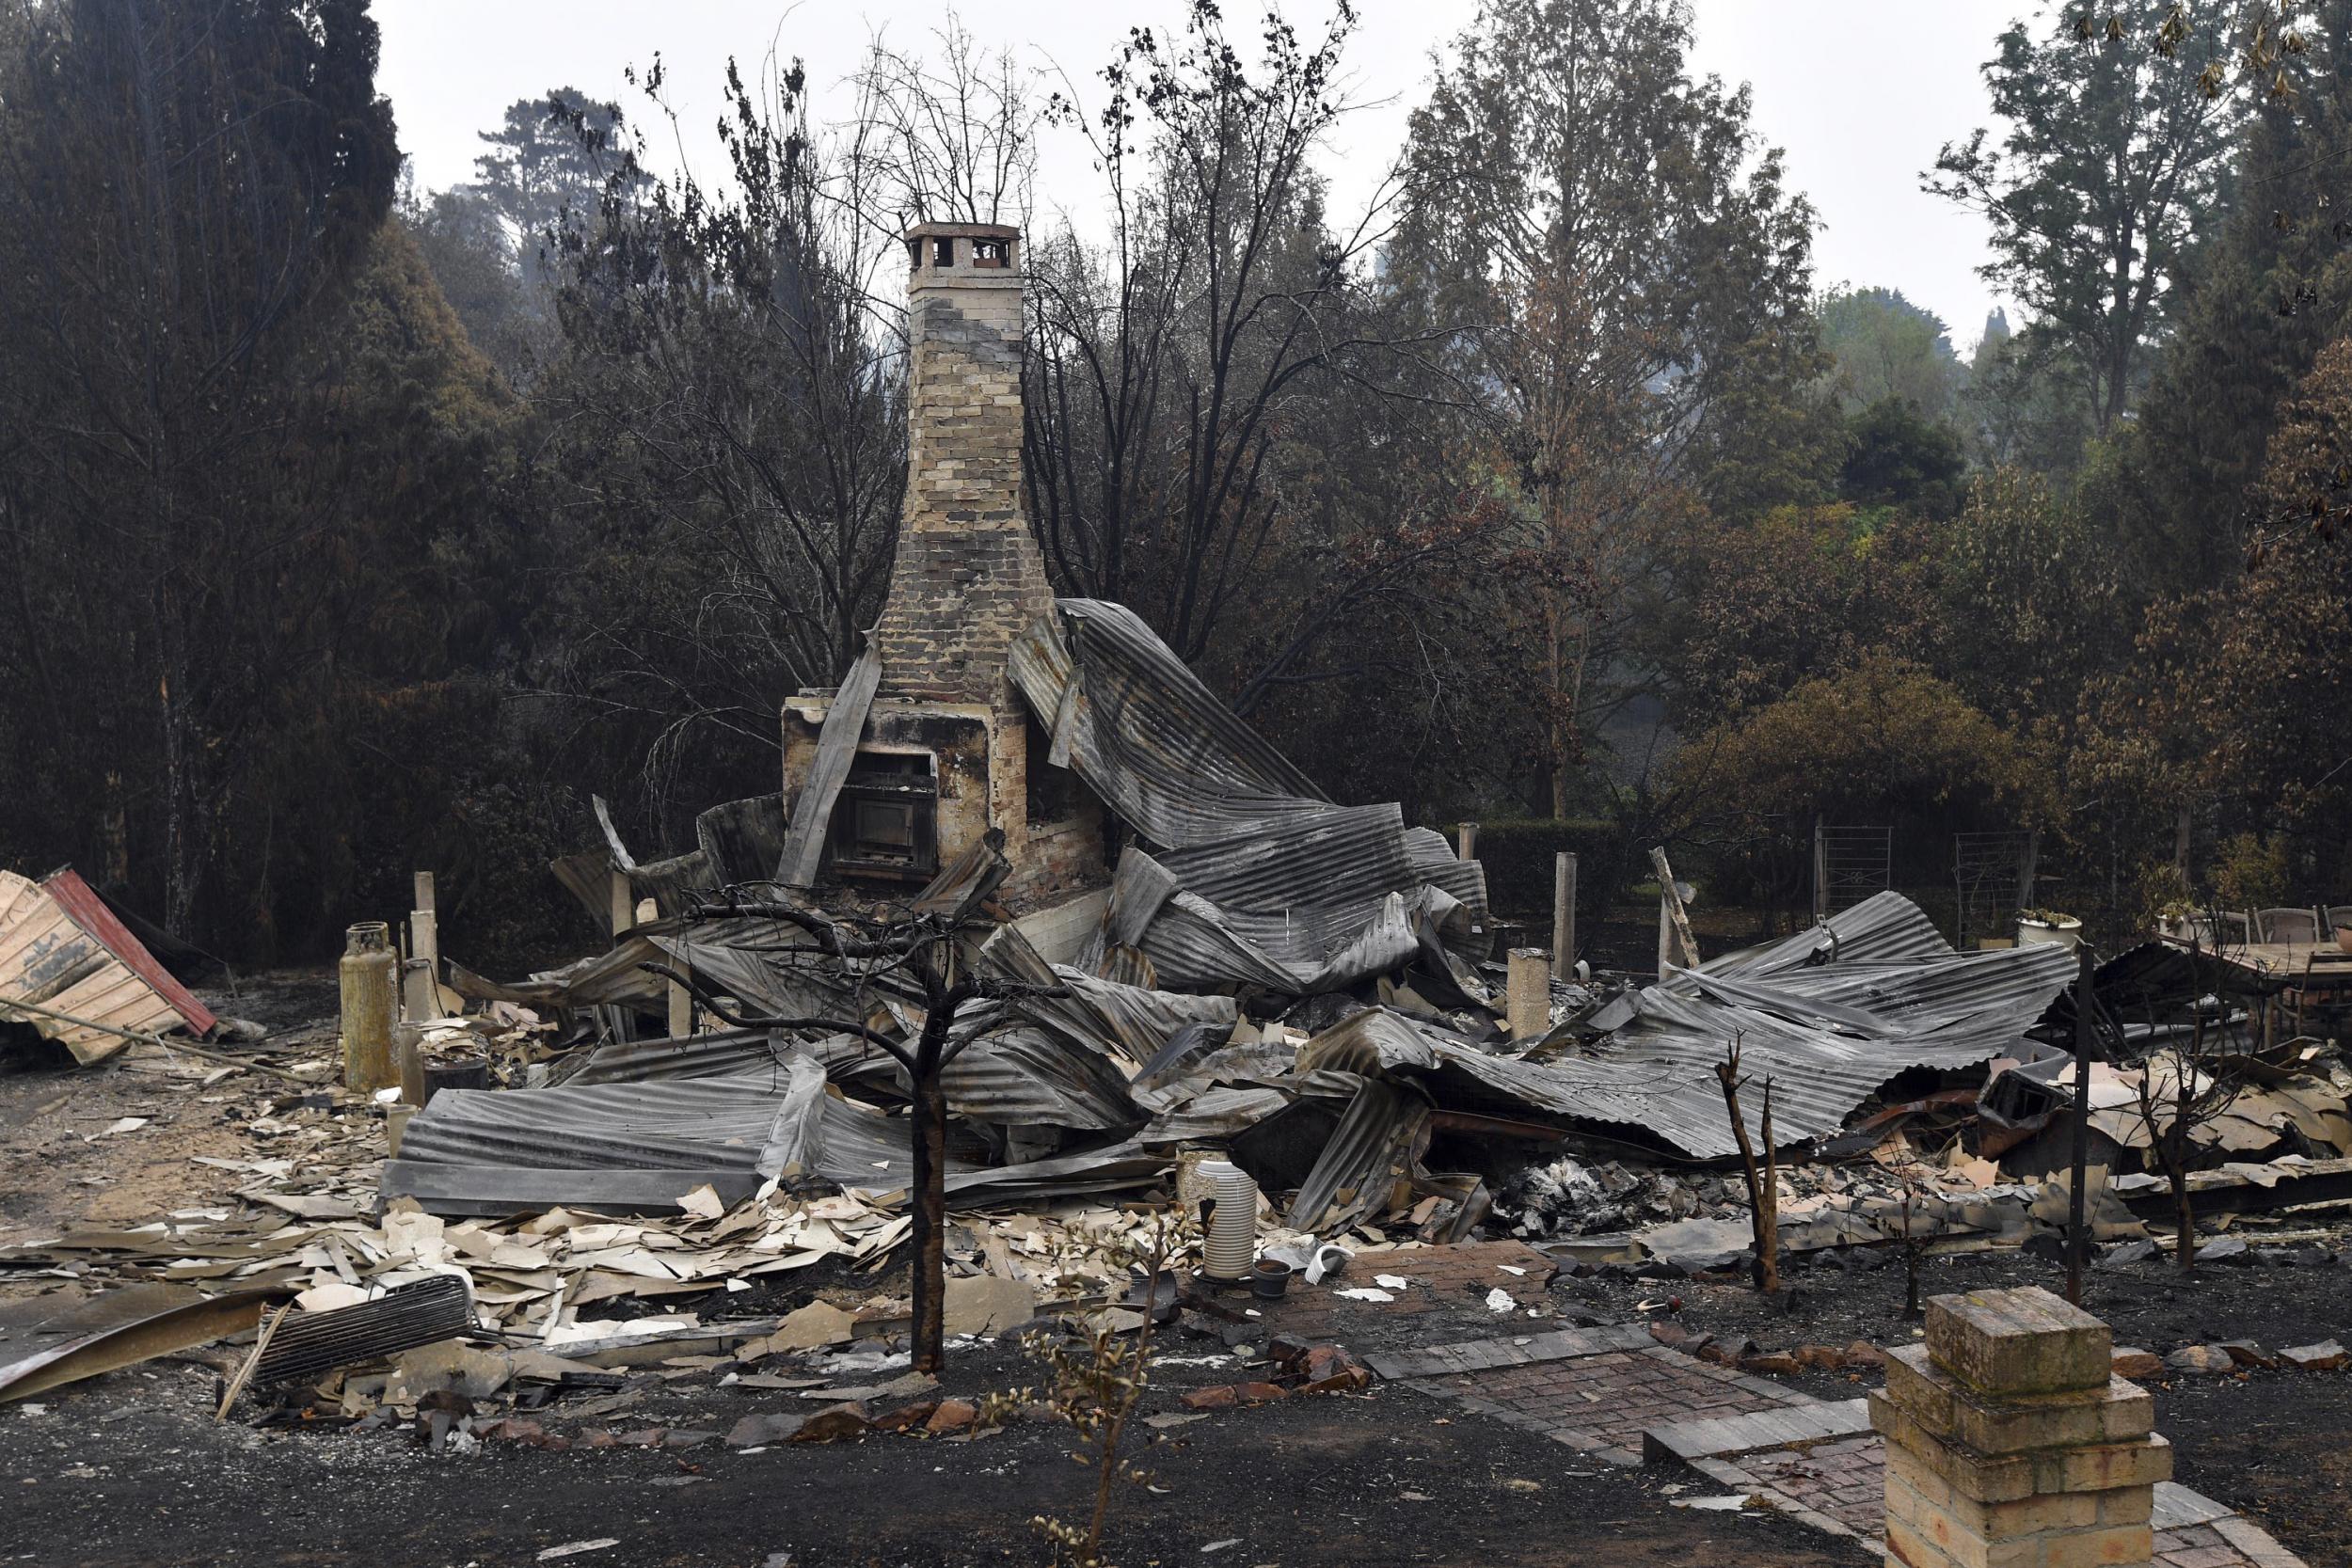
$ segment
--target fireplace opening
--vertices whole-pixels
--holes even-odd
[[[839,795],[833,816],[832,847],[834,868],[843,873],[927,879],[937,870],[937,787],[933,759],[930,754],[859,751]]]

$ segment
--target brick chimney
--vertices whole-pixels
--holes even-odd
[[[910,459],[902,524],[889,593],[875,636],[882,660],[882,696],[984,704],[1017,715],[1021,710],[1005,671],[1008,650],[1020,630],[1053,606],[1052,591],[1022,503],[1023,418],[1021,379],[1023,288],[1019,230],[995,225],[927,223],[909,230]]]
[[[1019,230],[996,225],[929,223],[909,230],[909,472],[892,580],[873,638],[882,673],[850,776],[831,814],[826,861],[835,878],[919,881],[996,827],[1014,869],[1001,897],[1016,910],[1042,908],[1104,879],[1102,807],[1065,772],[1030,754],[1035,723],[1007,673],[1013,640],[1055,601],[1022,501],[1023,278]],[[784,705],[785,785],[788,799],[809,776],[832,692],[804,691]]]

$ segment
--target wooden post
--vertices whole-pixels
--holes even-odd
[[[2067,1247],[2067,1300],[2076,1307],[2081,1305],[2084,1263],[2089,1243],[2086,1212],[2087,1173],[2093,998],[2091,954],[2088,943],[2077,943],[2078,970],[2074,999],[2076,1014],[2075,1041],[2074,1100],[2070,1155],[2070,1182]]]
[[[630,879],[625,871],[615,867],[609,871],[609,917],[612,935],[616,939],[633,924],[635,904]]]
[[[694,1013],[691,992],[678,980],[666,981],[668,1036],[672,1038],[684,1038],[693,1034]]]
[[[1466,821],[1457,825],[1457,860],[1468,861],[1475,859],[1475,843],[1479,825],[1473,821]]]
[[[408,924],[409,958],[403,970],[403,1007],[410,1022],[418,1022],[441,1015],[438,981],[437,920],[435,899],[434,873],[428,871],[413,872],[413,903]]]
[[[1547,1034],[1550,1026],[1549,1005],[1550,968],[1545,952],[1539,948],[1513,948],[1508,952],[1506,978],[1507,1028],[1514,1042],[1538,1038]]]
[[[436,911],[428,906],[412,910],[409,928],[410,957],[437,970],[437,923]]]
[[[1687,912],[1663,847],[1653,847],[1650,861],[1661,884],[1661,927],[1660,975],[1662,980],[1669,961],[1677,961],[1682,967],[1695,967],[1700,961],[1697,944],[1688,920]],[[1678,959],[1670,958],[1669,947],[1678,949]]]
[[[1576,960],[1575,924],[1575,898],[1577,888],[1578,861],[1575,853],[1563,851],[1556,854],[1553,908],[1553,953],[1555,973],[1565,979],[1573,979]]]
[[[1825,841],[1820,819],[1817,816],[1814,823],[1812,862],[1813,875],[1813,921],[1818,925],[1825,922],[1829,915]]]

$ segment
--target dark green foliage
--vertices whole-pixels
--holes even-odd
[[[534,291],[554,281],[566,234],[576,235],[591,225],[608,196],[629,198],[644,194],[649,181],[631,171],[614,188],[612,179],[625,168],[624,117],[616,104],[588,98],[568,86],[510,105],[499,130],[480,134],[486,150],[476,159],[477,182],[466,191],[501,220],[525,289]]]
[[[1642,694],[1654,653],[1641,645],[1659,631],[1653,575],[1676,534],[1708,508],[1748,516],[1783,503],[1824,499],[1837,447],[1834,409],[1811,392],[1827,366],[1810,313],[1812,209],[1785,185],[1781,154],[1755,137],[1748,92],[1690,72],[1691,11],[1666,0],[1490,0],[1457,42],[1426,105],[1413,116],[1407,151],[1408,199],[1396,247],[1397,270],[1447,324],[1465,384],[1484,387],[1504,434],[1505,479],[1531,524],[1513,584],[1517,613],[1493,620],[1523,651],[1519,687],[1546,731],[1532,768],[1559,816],[1614,720]]]
[[[2243,137],[2233,204],[2193,274],[2186,301],[2174,309],[2178,325],[2140,407],[2126,487],[2119,497],[2144,576],[2161,589],[2196,589],[2221,581],[2239,565],[2261,519],[2252,492],[2280,408],[2325,345],[2352,328],[2352,0],[2328,0],[2304,34],[2309,48],[2280,63],[2294,95],[2260,104]]]
[[[1865,505],[1899,507],[1931,519],[1946,519],[1957,512],[1962,497],[1966,462],[1960,439],[1950,426],[1930,420],[1911,402],[1890,397],[1868,405],[1847,419],[1848,451],[1839,474],[1839,491],[1847,499]]]
[[[2053,10],[2005,30],[1982,71],[2005,131],[1996,138],[1985,128],[1943,148],[1925,188],[1983,211],[1990,221],[1994,259],[1981,270],[2028,309],[2038,346],[2059,356],[2094,427],[2104,433],[2120,419],[2144,375],[2147,351],[2160,330],[2170,292],[2225,171],[2236,101],[2202,91],[2197,78],[2206,64],[2227,54],[2227,40],[2200,32],[2170,55],[2152,48],[2172,0],[2123,0],[2106,8],[2117,24],[2090,26],[2075,11]]]
[[[1966,375],[1939,317],[1908,300],[1899,289],[1869,287],[1831,291],[1816,303],[1823,346],[1836,360],[1836,392],[1842,409],[1850,416],[1887,399],[1913,404],[1924,419],[1936,422],[1949,418]]]
[[[436,282],[471,341],[511,388],[527,388],[554,345],[553,310],[548,290],[528,286],[511,262],[511,242],[494,209],[476,190],[463,186],[432,194],[429,199],[403,198],[398,217],[426,260]]]
[[[287,683],[330,665],[343,631],[320,586],[353,545],[346,507],[364,483],[363,437],[310,422],[334,393],[305,379],[305,353],[350,284],[389,205],[397,159],[389,107],[373,92],[377,33],[363,0],[192,5],[183,0],[86,0],[37,8],[16,20],[0,72],[0,571],[16,601],[0,620],[0,745],[38,785],[10,804],[49,860],[80,859],[103,881],[121,880],[182,933],[222,921],[251,890],[215,880],[228,861],[267,861],[266,846],[231,840],[226,827],[254,767],[272,766],[270,720]]]

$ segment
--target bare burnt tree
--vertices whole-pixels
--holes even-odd
[[[1279,555],[1295,497],[1283,451],[1303,403],[1344,386],[1385,384],[1416,362],[1417,337],[1400,328],[1364,271],[1387,195],[1351,230],[1330,226],[1311,158],[1341,113],[1336,72],[1355,15],[1343,5],[1326,34],[1310,43],[1278,17],[1265,23],[1259,66],[1249,68],[1214,5],[1199,0],[1175,36],[1138,29],[1101,76],[1107,96],[1089,113],[1072,88],[1053,102],[1055,120],[1085,134],[1100,178],[1107,241],[1092,245],[1068,227],[1032,241],[1026,454],[1029,508],[1056,580],[1074,592],[1135,606],[1186,659],[1196,660]],[[1330,600],[1358,603],[1393,562],[1381,561]],[[1277,652],[1287,673],[1299,650]]]
[[[1764,1080],[1758,1132],[1762,1146],[1761,1161],[1746,1126],[1739,1094],[1748,1080],[1741,1076],[1740,1040],[1736,1032],[1726,1048],[1725,1058],[1715,1067],[1726,1105],[1728,1117],[1741,1161],[1743,1180],[1750,1201],[1754,1254],[1752,1275],[1757,1291],[1770,1294],[1778,1291],[1778,1176],[1772,1114],[1772,1080]]]
[[[2217,910],[2193,932],[2188,954],[2191,979],[2187,1037],[2151,1050],[2141,1062],[2134,1109],[2152,1158],[2166,1177],[2174,1210],[2176,1264],[2183,1274],[2193,1273],[2197,1247],[2195,1215],[2187,1180],[2212,1130],[2229,1112],[2248,1084],[2240,1061],[2253,1045],[2232,1020],[2234,989],[2217,950],[2222,917]],[[2101,1019],[2114,1052],[2122,1043],[2110,1020]],[[2217,949],[2207,950],[2204,928],[2216,933]]]
[[[892,243],[914,222],[949,221],[1026,226],[1031,200],[1037,137],[1045,112],[1009,52],[985,50],[953,16],[931,34],[936,55],[898,47],[877,36],[855,77],[857,106],[844,133],[842,162],[859,177],[838,192],[882,242]]]
[[[561,230],[567,266],[558,304],[566,351],[535,389],[553,438],[546,473],[568,543],[557,689],[628,734],[658,799],[685,753],[716,738],[762,755],[774,746],[773,705],[779,691],[833,684],[851,662],[886,589],[904,481],[903,347],[898,319],[874,300],[873,270],[885,256],[841,203],[862,173],[830,157],[807,123],[804,75],[796,62],[751,82],[730,63],[722,132],[730,179],[708,187],[691,175],[646,182],[642,139],[619,150],[596,220]],[[659,103],[659,68],[642,85]]]
[[[772,896],[773,887],[727,889],[688,911],[689,921],[753,917],[772,920],[798,930],[807,941],[805,965],[819,972],[852,1001],[830,1016],[766,1017],[739,1015],[693,975],[657,965],[645,966],[691,990],[702,1006],[737,1026],[856,1036],[890,1057],[906,1075],[911,1103],[909,1125],[913,1177],[909,1196],[914,1250],[912,1271],[912,1346],[914,1370],[935,1373],[943,1364],[947,1102],[945,1070],[979,1035],[955,1031],[960,1013],[968,1004],[1059,996],[1065,991],[984,973],[973,960],[977,941],[993,923],[974,920],[970,912],[1003,873],[993,833],[986,853],[993,858],[997,875],[976,894],[880,908],[869,913],[834,913]],[[867,1022],[886,996],[918,1008],[922,1020],[914,1040],[896,1038]],[[953,881],[962,864],[942,878]]]

